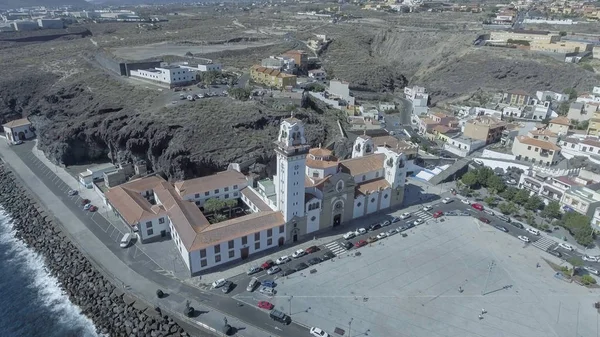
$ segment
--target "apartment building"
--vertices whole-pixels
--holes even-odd
[[[588,217],[593,218],[597,208],[600,206],[600,193],[598,193],[598,186],[594,185],[590,186],[573,186],[567,190],[561,200],[561,204],[565,211],[575,211]]]
[[[586,133],[589,135],[596,136],[600,136],[600,131],[599,133],[600,127],[600,111],[599,111],[595,113],[594,113],[592,117],[589,121],[588,128]]]
[[[522,106],[529,105],[531,101],[534,97],[527,92],[523,90],[511,90],[503,94],[503,103],[509,104],[513,106]]]
[[[458,131],[458,126],[459,122],[455,117],[446,115],[446,114],[439,112],[431,113],[425,118],[421,118],[419,122],[419,132],[422,134],[433,134],[433,129],[439,126],[443,126],[448,128],[448,130],[454,129]]]
[[[547,101],[564,102],[568,101],[569,97],[570,96],[566,94],[562,94],[551,91],[537,91],[536,94],[536,98],[540,101]]]
[[[256,65],[250,68],[250,75],[253,81],[257,83],[265,85],[270,87],[274,87],[280,89],[292,88],[296,86],[297,77],[295,75],[284,73],[279,70],[266,68],[258,65]]]
[[[308,66],[308,55],[306,51],[302,50],[291,50],[286,52],[281,55],[283,57],[288,57],[293,59],[295,63],[296,68],[302,73],[306,73]]]
[[[496,41],[501,41],[508,42],[509,40],[516,41],[526,41],[530,42],[537,41],[542,41],[548,43],[556,42],[560,41],[560,36],[556,34],[552,34],[548,31],[522,30],[510,29],[505,31],[493,31],[491,34],[490,39]]]
[[[549,130],[559,135],[566,135],[570,129],[570,127],[571,127],[569,118],[562,116],[561,116],[551,120],[548,127]]]
[[[556,144],[558,140],[558,134],[555,133],[547,129],[536,129],[528,132],[528,136],[534,139],[551,142],[551,143]]]
[[[516,157],[519,160],[531,161],[533,163],[548,166],[557,164],[560,159],[560,152],[561,148],[552,142],[533,138],[528,136],[517,136],[514,140],[512,148],[512,152]]]
[[[464,125],[463,135],[470,138],[486,141],[486,144],[490,144],[499,141],[502,137],[502,131],[506,128],[507,123],[496,118],[488,116],[480,116],[466,122],[465,127]]]

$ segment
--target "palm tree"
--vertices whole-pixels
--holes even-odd
[[[224,201],[225,207],[228,207],[229,209],[229,218],[231,218],[232,217],[231,212],[232,212],[232,208],[238,205],[238,203],[237,199],[228,199]]]

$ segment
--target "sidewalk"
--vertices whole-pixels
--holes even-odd
[[[37,176],[5,142],[0,141],[0,154],[4,160],[13,170],[27,188],[34,192],[43,205],[54,217],[60,221],[64,230],[83,254],[100,266],[100,271],[106,274],[109,279],[113,279],[115,285],[122,285],[123,290],[153,305],[159,305],[164,312],[197,327],[197,331],[189,331],[193,335],[200,335],[200,331],[211,331],[210,326],[220,329],[223,325],[223,319],[226,315],[230,325],[244,329],[236,336],[245,337],[275,336],[238,319],[220,312],[204,304],[212,303],[221,301],[213,295],[202,293],[196,289],[189,287],[177,280],[159,275],[153,275],[153,281],[138,272],[143,271],[151,275],[153,270],[143,270],[138,266],[126,264],[109,249],[65,204],[61,198],[57,198],[56,194],[51,191],[42,178]],[[203,312],[198,318],[185,318],[182,313],[187,299],[196,310]],[[170,295],[165,298],[158,300],[155,293],[158,288]],[[61,178],[69,173],[62,171]],[[221,333],[213,332],[215,336],[221,336]],[[61,172],[60,166],[55,173]],[[121,252],[126,255],[126,251]]]

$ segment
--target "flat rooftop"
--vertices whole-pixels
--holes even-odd
[[[441,223],[431,222],[408,231],[407,238],[397,235],[363,248],[359,257],[352,250],[334,259],[278,280],[277,295],[270,300],[279,311],[290,312],[294,321],[310,326],[317,326],[332,334],[336,327],[347,331],[351,320],[351,336],[438,337],[529,337],[595,336],[599,333],[598,312],[592,307],[600,292],[554,278],[554,272],[541,258],[545,258],[556,263],[561,261],[531,245],[525,245],[517,239],[487,225],[479,225],[472,217],[456,217]],[[263,295],[251,293],[252,300],[267,300]],[[477,318],[483,307],[488,311],[482,320]],[[542,267],[535,268],[538,261]]]

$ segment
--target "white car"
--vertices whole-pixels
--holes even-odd
[[[290,257],[286,255],[279,258],[275,261],[275,264],[278,265],[284,264],[290,261],[291,261],[291,259]]]
[[[378,240],[381,239],[386,238],[388,235],[384,232],[382,232],[380,233],[376,236]]]
[[[425,221],[423,220],[419,218],[419,219],[416,220],[412,223],[416,226],[417,225],[423,224],[422,223]]]
[[[441,201],[445,204],[448,204],[454,201],[453,200],[453,199],[448,197],[446,198],[445,198]]]
[[[427,205],[423,207],[422,210],[425,211],[430,211],[433,207],[429,205]]]
[[[84,205],[83,209],[86,210],[86,211],[90,209],[92,205],[91,203],[88,203]]]
[[[411,217],[411,214],[407,212],[403,213],[398,217],[403,220],[407,219]]]
[[[567,250],[572,251],[575,249],[570,245],[563,243],[559,243],[559,247],[560,247]]]
[[[271,296],[275,295],[276,292],[275,289],[268,287],[262,286],[259,290],[259,292],[268,296]]]
[[[354,232],[355,236],[357,236],[362,235],[367,233],[366,229],[364,228],[359,228]]]
[[[582,258],[584,261],[594,262],[598,262],[598,258],[593,256],[584,255]]]
[[[472,203],[467,199],[461,199],[461,202],[465,204],[469,205]]]
[[[534,235],[539,236],[540,234],[540,232],[536,229],[531,228],[527,228],[526,231]]]
[[[529,243],[530,241],[530,240],[527,236],[519,235],[518,238],[519,239],[524,242]]]
[[[345,240],[349,240],[355,237],[355,232],[350,231],[343,235],[343,237]]]
[[[267,274],[270,275],[272,275],[281,271],[281,268],[277,266],[274,266],[272,267],[267,270]]]
[[[218,288],[223,286],[226,282],[226,279],[219,279],[217,280],[212,283],[212,287],[214,288]]]
[[[293,259],[294,258],[299,258],[307,254],[306,253],[303,249],[300,249],[296,251],[292,254]]]
[[[257,273],[261,271],[263,269],[257,266],[255,266],[253,267],[249,268],[247,272],[247,275],[252,275]]]
[[[329,337],[330,335],[326,332],[319,328],[313,327],[311,327],[310,330],[310,334],[315,337]]]
[[[484,212],[490,215],[494,216],[495,214],[494,212],[488,209],[484,209]]]
[[[584,266],[583,269],[584,269],[590,273],[597,275],[599,275],[600,274],[598,270],[587,266]]]

